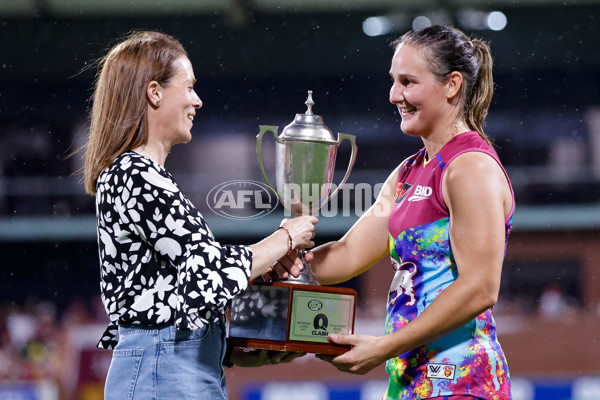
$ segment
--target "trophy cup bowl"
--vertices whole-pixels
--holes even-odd
[[[353,334],[356,299],[356,293],[353,289],[321,286],[304,256],[304,250],[300,250],[299,255],[303,263],[303,269],[299,276],[276,280],[270,283],[252,282],[247,291],[234,300],[230,319],[229,340],[233,345],[283,351],[295,351],[328,354],[341,354],[347,351],[347,347],[329,343],[326,338],[328,333]],[[322,118],[312,113],[312,91],[308,91],[307,110],[304,114],[296,114],[294,121],[285,127],[281,135],[277,136],[278,126],[261,125],[257,140],[257,155],[261,171],[266,183],[275,193],[283,205],[295,217],[300,215],[315,214],[336,195],[348,178],[356,159],[357,146],[353,135],[339,133],[337,141],[323,122]],[[271,133],[276,141],[276,189],[271,183],[265,171],[262,156],[262,140],[265,133]],[[332,191],[337,148],[343,140],[349,140],[352,150],[347,170],[340,184]]]

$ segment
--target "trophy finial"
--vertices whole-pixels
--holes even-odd
[[[313,115],[312,108],[315,103],[314,102],[312,98],[312,90],[308,90],[308,95],[307,100],[305,103],[307,106],[307,111],[304,113],[307,115]]]

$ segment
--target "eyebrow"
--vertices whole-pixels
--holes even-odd
[[[402,79],[407,79],[405,78],[414,79],[417,77],[415,75],[409,74],[399,74],[398,73],[397,78]],[[391,71],[389,73],[390,77],[395,78]]]

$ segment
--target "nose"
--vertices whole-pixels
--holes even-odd
[[[398,83],[395,82],[390,89],[389,99],[390,103],[395,104],[400,102],[403,101],[403,94],[402,85]]]
[[[203,102],[202,101],[199,97],[195,91],[194,90],[194,95],[193,104],[194,108],[198,109],[202,107],[203,106]]]

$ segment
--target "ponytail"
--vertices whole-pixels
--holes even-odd
[[[463,113],[468,127],[473,130],[478,132],[481,137],[492,146],[491,141],[484,131],[483,127],[493,95],[493,79],[492,72],[493,62],[490,51],[489,45],[484,41],[477,39],[472,39],[471,42],[474,48],[474,56],[477,60],[479,67],[476,79],[471,90],[471,93],[466,95],[464,103]]]

